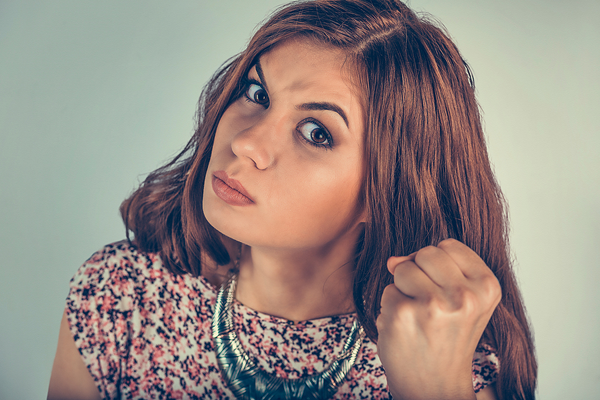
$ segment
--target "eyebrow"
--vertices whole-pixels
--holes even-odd
[[[254,66],[259,77],[260,81],[264,86],[268,93],[268,86],[266,82],[262,68],[260,64],[260,60],[257,60]]]
[[[338,114],[344,121],[347,127],[349,127],[348,119],[345,113],[342,108],[337,105],[333,103],[327,102],[310,102],[299,105],[295,108],[305,111],[332,111]],[[268,91],[268,86],[266,82],[262,68],[260,64],[260,60],[257,60],[254,66],[259,77],[260,81]]]
[[[344,121],[347,127],[349,127],[348,119],[344,111],[340,107],[333,103],[327,102],[313,102],[309,103],[305,103],[298,106],[295,108],[306,111],[321,110],[333,111],[340,115]]]

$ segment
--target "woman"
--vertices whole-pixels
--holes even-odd
[[[132,242],[109,245],[86,262],[73,279],[63,320],[48,398],[348,398],[447,399],[529,399],[535,396],[536,364],[531,336],[510,264],[502,196],[490,168],[469,70],[455,46],[439,28],[421,19],[397,0],[318,0],[291,4],[278,11],[254,36],[245,51],[217,72],[201,96],[198,129],[186,147],[172,162],[152,173],[120,209]]]

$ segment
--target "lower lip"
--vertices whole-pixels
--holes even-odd
[[[253,204],[253,201],[236,190],[227,185],[224,181],[214,176],[213,176],[212,180],[212,184],[213,190],[218,197],[228,204],[235,206],[245,206]]]

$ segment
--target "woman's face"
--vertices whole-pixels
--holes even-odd
[[[359,197],[363,180],[363,149],[364,113],[356,89],[344,64],[345,57],[341,51],[307,41],[293,40],[281,44],[262,56],[246,77],[245,91],[224,113],[218,125],[204,187],[203,210],[208,221],[223,234],[248,245],[283,249],[322,248],[355,232],[364,215]]]

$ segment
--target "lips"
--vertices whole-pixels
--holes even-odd
[[[229,177],[225,171],[217,171],[213,173],[212,186],[215,193],[218,197],[230,205],[241,206],[253,204],[253,200],[240,182]]]

